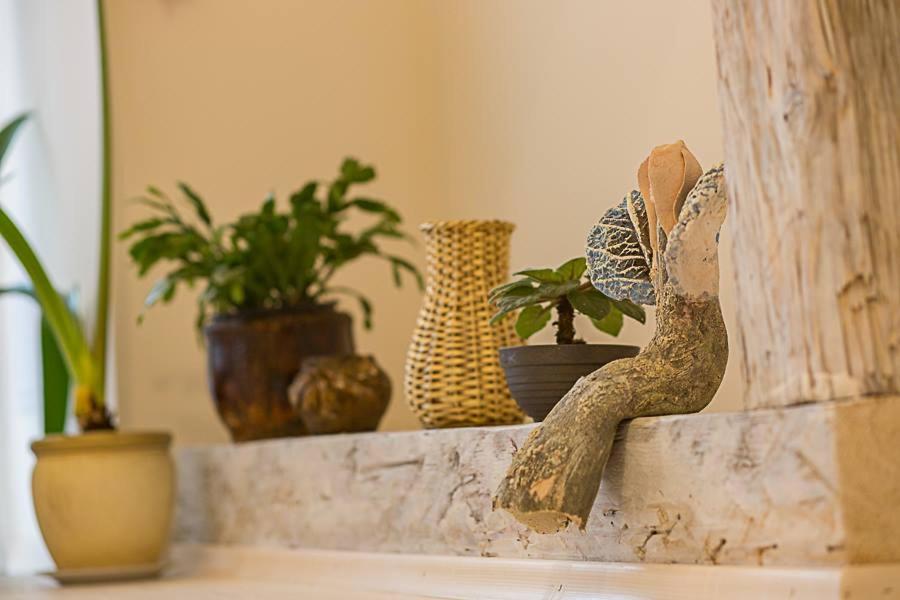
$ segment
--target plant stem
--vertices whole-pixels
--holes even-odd
[[[107,344],[109,315],[111,231],[112,210],[111,205],[111,139],[107,52],[106,43],[106,27],[103,0],[97,0],[100,71],[100,89],[102,120],[102,191],[101,218],[101,235],[99,253],[99,270],[97,284],[97,305],[94,335],[92,340],[93,352],[98,370],[97,377],[96,401],[100,407],[105,406],[105,384],[107,361]]]
[[[556,344],[571,344],[578,343],[575,339],[574,318],[575,314],[574,309],[567,297],[562,296],[556,304],[556,309],[558,317],[555,323],[557,329],[556,334]]]

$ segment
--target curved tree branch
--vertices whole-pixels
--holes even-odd
[[[654,337],[637,357],[614,361],[579,381],[530,436],[516,455],[494,498],[494,507],[503,509],[539,533],[553,533],[573,523],[584,530],[597,493],[618,425],[623,420],[637,417],[700,411],[710,402],[722,379],[727,359],[727,337],[718,299],[717,235],[725,216],[725,186],[722,166],[715,167],[700,179],[679,211],[679,220],[669,232],[659,226],[654,250],[661,258],[655,271],[657,322]]]

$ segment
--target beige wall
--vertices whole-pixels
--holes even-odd
[[[706,2],[591,2],[387,0],[380,1],[320,0],[110,0],[109,11],[118,223],[122,228],[142,213],[125,200],[151,182],[171,189],[175,179],[187,180],[205,195],[215,214],[224,219],[256,207],[270,189],[283,195],[307,179],[329,177],[344,154],[353,154],[378,165],[379,179],[373,190],[399,207],[412,226],[428,218],[499,217],[516,222],[512,266],[553,264],[580,253],[588,227],[633,184],[635,168],[652,145],[684,137],[705,166],[718,159],[721,146],[714,82],[714,57]],[[134,323],[150,281],[137,281],[121,247],[116,262],[116,321],[120,411],[124,425],[171,428],[182,442],[226,439],[207,394],[203,354],[192,333],[193,299],[183,295],[173,306],[152,311],[140,328]],[[374,332],[357,331],[359,350],[374,353],[391,374],[396,389],[384,429],[416,426],[401,397],[402,363],[420,297],[414,290],[393,290],[386,266],[368,262],[350,267],[342,278],[370,294],[377,308]],[[714,407],[737,407],[737,381],[732,367]],[[652,329],[628,324],[623,340],[646,342]],[[730,317],[730,288],[725,289],[726,314]],[[421,263],[421,250],[404,250]]]

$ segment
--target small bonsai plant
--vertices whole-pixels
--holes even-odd
[[[401,216],[383,201],[366,197],[348,197],[353,186],[370,182],[376,177],[375,169],[352,158],[343,160],[338,177],[328,184],[310,181],[291,195],[287,209],[279,212],[274,197],[268,197],[257,212],[246,214],[231,223],[216,225],[200,196],[184,182],[177,185],[185,201],[194,209],[195,220],[187,219],[165,193],[150,185],[139,201],[157,213],[120,234],[120,239],[131,239],[130,254],[142,277],[160,262],[173,263],[174,267],[153,286],[145,300],[146,307],[172,300],[179,286],[202,282],[205,287],[199,298],[197,325],[200,329],[211,315],[225,315],[257,310],[297,308],[323,304],[339,293],[352,296],[360,303],[366,329],[371,327],[372,306],[367,298],[353,289],[332,285],[332,277],[343,267],[362,256],[375,256],[387,260],[391,267],[395,285],[400,286],[403,273],[411,275],[422,289],[423,284],[420,272],[406,259],[383,252],[377,244],[384,239],[408,239],[399,228]],[[375,217],[374,223],[355,233],[344,229],[345,220],[355,210]]]
[[[490,320],[494,323],[519,309],[515,329],[520,338],[527,339],[542,329],[551,321],[552,311],[556,310],[556,344],[506,347],[499,350],[500,362],[513,397],[525,413],[537,421],[542,421],[576,381],[613,360],[638,354],[639,348],[632,346],[601,344],[587,344],[577,336],[574,324],[576,312],[589,317],[594,327],[616,337],[622,328],[625,315],[640,322],[645,323],[645,310],[632,302],[611,299],[593,287],[586,277],[586,258],[573,258],[557,268],[530,269],[515,273],[524,277],[493,289],[489,297],[499,310]]]
[[[611,299],[598,290],[584,277],[586,270],[586,258],[580,257],[569,260],[557,268],[528,269],[515,273],[524,277],[491,290],[489,299],[499,309],[490,322],[495,323],[510,313],[521,309],[515,324],[516,333],[525,340],[543,329],[550,322],[552,310],[556,310],[556,344],[584,344],[583,340],[577,337],[574,325],[575,314],[580,313],[588,317],[596,329],[616,337],[623,326],[623,314],[644,324],[646,317],[643,308],[629,301]]]

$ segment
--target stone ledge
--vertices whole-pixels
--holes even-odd
[[[176,537],[180,541],[383,552],[627,562],[756,565],[831,565],[899,559],[897,503],[900,499],[900,478],[893,458],[900,429],[900,399],[862,399],[742,413],[716,413],[638,419],[622,425],[587,529],[542,536],[529,531],[501,512],[492,512],[490,498],[516,449],[534,425],[303,438],[180,449],[177,459],[179,492]]]
[[[401,600],[451,598],[458,600],[518,600],[522,598],[551,598],[555,600],[578,600],[598,598],[722,600],[831,600],[862,599],[897,600],[900,596],[900,564],[863,565],[825,568],[770,568],[694,565],[625,565],[612,563],[433,556],[189,544],[173,546],[169,562],[161,580],[78,585],[61,588],[45,577],[0,577],[0,596],[6,600],[67,600],[187,598],[194,600],[220,600],[224,598],[251,598],[255,600],[295,600],[303,597],[318,600]]]

